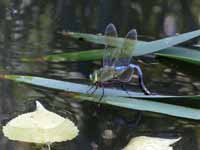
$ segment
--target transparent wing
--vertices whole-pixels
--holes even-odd
[[[133,30],[130,30],[127,34],[125,38],[124,43],[122,46],[122,48],[118,49],[117,54],[115,54],[115,61],[113,63],[114,66],[125,66],[129,65],[131,59],[133,55],[134,48],[137,38],[137,31],[135,29],[131,29]]]
[[[115,48],[113,51],[113,48],[109,45],[112,45],[112,42],[116,42],[115,41],[113,37],[117,37],[117,31],[115,27],[111,22],[110,24],[108,24],[105,30],[105,44],[106,42],[105,46],[103,60],[103,66],[111,66],[113,63],[113,61],[115,57],[115,52],[116,54]]]

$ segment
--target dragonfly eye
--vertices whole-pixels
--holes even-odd
[[[91,80],[94,84],[96,82],[95,78],[95,74],[93,73],[94,74],[90,74],[89,76],[90,82]]]
[[[92,82],[93,78],[93,75],[91,74],[90,73],[89,78]]]
[[[98,80],[98,71],[96,70],[91,74],[89,76],[90,81],[93,81],[91,82],[96,83]]]
[[[98,80],[98,76],[97,72],[95,72],[94,77],[94,82],[97,82]]]

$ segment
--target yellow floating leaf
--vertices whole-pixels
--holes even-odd
[[[171,145],[180,140],[180,138],[174,139],[157,138],[155,137],[140,136],[138,137],[132,138],[128,144],[123,150],[173,150],[173,147]]]
[[[42,106],[37,100],[36,103],[36,110],[33,112],[22,114],[8,122],[3,128],[3,132],[5,136],[9,138],[10,140],[14,140],[27,142],[36,143],[48,143],[59,142],[73,139],[77,136],[79,131],[72,121],[66,118],[64,118],[54,113],[49,111]]]

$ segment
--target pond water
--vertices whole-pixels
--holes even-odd
[[[156,0],[152,1],[126,0],[62,0],[47,0],[43,1],[39,0],[0,0],[0,73],[27,75],[31,75],[53,79],[66,80],[77,82],[88,83],[88,75],[96,68],[101,66],[100,62],[79,62],[75,63],[65,62],[60,63],[44,62],[23,62],[21,58],[32,57],[37,57],[71,51],[93,49],[99,47],[93,44],[70,39],[63,36],[57,32],[64,30],[92,33],[104,32],[106,25],[111,22],[114,23],[119,31],[119,36],[124,36],[132,27],[136,28],[139,34],[139,39],[148,41],[198,29],[200,24],[200,1],[196,0],[172,1],[174,0]],[[171,138],[182,136],[182,140],[173,146],[175,150],[196,150],[200,149],[200,134],[199,121],[191,120],[153,113],[147,112],[141,112],[104,105],[99,108],[96,104],[88,102],[76,102],[66,96],[63,92],[14,82],[12,81],[0,80],[0,114],[1,128],[7,121],[20,114],[35,110],[35,101],[38,100],[48,109],[63,116],[72,119],[80,130],[79,136],[72,141],[52,144],[52,149],[59,150],[119,150],[123,148],[132,137],[142,135]],[[152,54],[142,57],[136,58],[132,61],[140,65],[144,73],[146,86],[154,92],[161,94],[188,95],[200,94],[200,68],[197,66],[168,59],[155,58]],[[0,150],[36,150],[41,149],[41,146],[20,142],[11,141],[4,137],[2,132],[0,132]],[[180,105],[185,105],[200,108],[198,102],[184,102]],[[198,43],[198,38],[184,43],[184,46],[192,46]],[[134,90],[140,90],[135,81]],[[138,122],[138,114],[140,114],[140,119]],[[108,131],[112,134],[107,135]],[[173,102],[179,104],[181,102]]]

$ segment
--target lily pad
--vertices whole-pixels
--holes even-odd
[[[11,140],[15,140],[19,141],[35,143],[47,144],[49,143],[60,142],[74,139],[78,134],[79,131],[72,121],[66,118],[64,118],[54,113],[47,110],[37,101],[36,104],[36,110],[33,112],[22,114],[8,122],[3,128],[3,132],[6,137]]]

